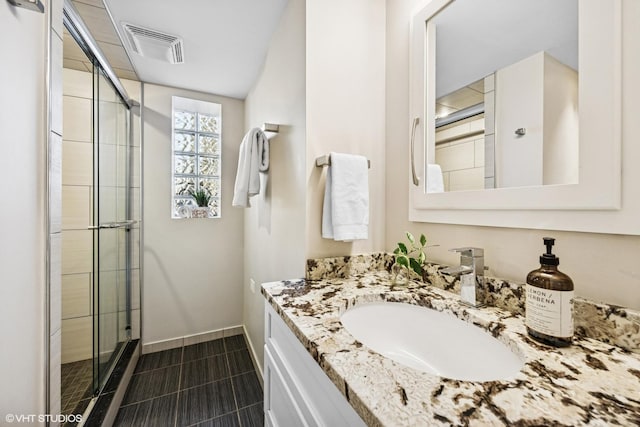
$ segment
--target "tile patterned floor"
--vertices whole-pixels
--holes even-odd
[[[63,364],[61,367],[61,403],[62,413],[67,415],[76,413],[75,409],[79,402],[92,397],[91,388],[93,377],[93,372],[92,359]]]
[[[114,426],[157,426],[178,427],[187,426],[210,427],[246,427],[263,426],[263,392],[243,335],[230,337],[170,350],[143,355],[139,360],[118,413]]]

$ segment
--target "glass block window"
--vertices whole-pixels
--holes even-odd
[[[172,148],[172,218],[176,219],[189,218],[221,218],[221,211],[221,105],[219,104],[178,97],[173,97]],[[209,197],[209,204],[204,207],[199,207],[193,194],[203,190]]]

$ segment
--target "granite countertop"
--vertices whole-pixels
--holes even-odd
[[[460,304],[458,295],[421,282],[411,282],[405,287],[392,287],[389,273],[383,269],[356,273],[346,277],[327,277],[316,280],[304,279],[263,284],[262,293],[315,360],[367,424],[372,426],[461,425],[640,425],[640,354],[621,347],[586,337],[576,338],[572,346],[560,349],[546,346],[528,338],[522,314],[494,307],[475,309]],[[524,368],[509,381],[471,382],[448,379],[412,369],[372,351],[347,332],[339,320],[342,313],[355,305],[382,301],[410,303],[450,313],[488,331],[526,361]]]

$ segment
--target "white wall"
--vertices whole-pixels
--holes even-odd
[[[44,414],[45,404],[45,336],[50,334],[45,329],[45,207],[47,191],[45,187],[46,166],[45,75],[47,48],[46,41],[47,15],[13,7],[6,1],[0,4],[0,27],[3,35],[0,39],[0,53],[5,63],[0,68],[0,127],[2,131],[2,154],[0,158],[0,173],[2,180],[0,219],[0,298],[2,305],[0,312],[0,339],[3,345],[0,361],[0,416],[3,421],[6,414]]]
[[[143,88],[143,232],[142,341],[145,344],[213,331],[242,324],[243,230],[243,212],[231,207],[239,144],[244,132],[244,102],[240,100],[144,83]],[[222,104],[222,217],[218,219],[197,219],[171,220],[171,99],[173,95]]]
[[[307,81],[307,152],[306,156],[307,174],[307,233],[306,252],[307,258],[365,253],[384,249],[385,241],[385,59],[385,0],[308,0],[307,5],[306,75]],[[365,155],[370,161],[369,181],[370,209],[369,239],[346,243],[321,238],[322,205],[324,193],[325,170],[315,167],[315,159],[331,151]],[[392,144],[402,144],[400,140],[394,140]]]
[[[549,55],[545,55],[544,66],[545,70],[544,95],[545,104],[544,113],[544,147],[543,174],[544,184],[560,184],[577,183],[579,179],[579,122],[578,99],[578,73],[574,70]]]
[[[387,91],[386,129],[387,145],[387,195],[386,250],[392,249],[405,230],[426,234],[430,242],[442,246],[428,249],[429,260],[451,264],[459,262],[457,256],[446,250],[460,246],[477,246],[485,248],[486,263],[490,268],[490,275],[524,282],[527,272],[538,267],[538,257],[542,250],[542,236],[549,235],[557,237],[556,252],[560,258],[560,269],[570,275],[574,281],[578,295],[599,301],[640,309],[640,237],[633,236],[486,227],[463,226],[408,222],[408,192],[409,174],[408,163],[409,113],[408,109],[409,41],[409,17],[414,10],[423,4],[425,0],[387,0],[387,73],[386,77]],[[640,2],[633,0],[623,0],[623,143],[636,140],[640,132],[640,122],[634,118],[640,114],[640,108],[636,102],[640,93],[640,28],[636,25],[640,14]],[[627,182],[622,185],[638,187],[636,183]]]
[[[280,133],[270,141],[270,166],[267,191],[251,199],[252,207],[245,210],[244,304],[243,319],[252,346],[261,367],[263,359],[264,333],[264,298],[260,293],[260,284],[269,281],[303,277],[306,257],[304,252],[305,232],[305,19],[305,0],[290,0],[272,37],[263,70],[245,101],[245,129],[260,126],[265,122],[280,124]],[[255,292],[250,289],[249,282],[252,278],[256,283]]]

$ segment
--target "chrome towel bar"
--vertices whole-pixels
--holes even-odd
[[[326,155],[316,158],[315,163],[316,167],[317,167],[331,166],[331,160],[330,155]],[[371,168],[371,161],[367,159],[368,167],[369,168]]]

